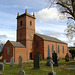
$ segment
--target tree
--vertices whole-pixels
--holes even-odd
[[[75,33],[75,22],[72,20],[68,20],[67,24],[66,35],[68,38],[72,39],[74,37]]]
[[[68,18],[68,19],[72,19],[75,20],[75,0],[49,0],[50,6],[58,6],[59,9],[61,13],[67,13],[69,15]]]
[[[71,53],[73,59],[75,56],[75,48],[70,48],[69,52]]]
[[[65,57],[65,61],[68,62],[69,60],[69,54],[67,53]]]
[[[72,38],[73,36],[74,34],[75,36],[75,0],[49,0],[49,3],[50,7],[53,6],[57,7],[57,8],[61,13],[66,14],[67,14],[67,17],[69,21],[68,20],[67,24],[68,25],[66,31],[67,33],[66,34],[67,36]]]
[[[0,43],[0,56],[1,56],[3,52],[3,48],[4,44],[2,43]]]

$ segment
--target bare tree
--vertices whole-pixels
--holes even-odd
[[[3,52],[3,47],[4,45],[1,41],[0,44],[0,56],[1,56]]]
[[[71,39],[73,39],[73,38],[75,34],[75,22],[72,20],[68,20],[67,25],[67,27],[65,31],[66,31],[66,36]]]
[[[72,19],[75,20],[75,0],[49,0],[49,2],[48,2],[50,7],[53,6],[57,6],[57,7],[61,13],[67,13],[69,15],[68,18],[68,19]]]
[[[66,36],[72,39],[73,37],[74,34],[75,36],[75,0],[48,0],[49,2],[48,1],[50,8],[52,6],[53,8],[53,6],[57,7],[57,8],[60,12],[61,13],[69,15],[67,17],[68,19],[66,32]]]

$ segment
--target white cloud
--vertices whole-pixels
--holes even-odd
[[[0,38],[7,38],[7,36],[5,35],[0,35]]]
[[[36,30],[47,31],[51,31],[55,32],[64,33],[64,29],[67,27],[63,25],[59,25],[49,24],[44,25],[44,23],[42,27],[42,25],[38,25],[36,26]]]
[[[8,40],[10,40],[15,41],[16,39],[16,31],[12,30],[8,29],[10,30],[5,29],[1,29],[3,30],[0,30],[0,35],[6,35],[6,38],[2,37],[0,37],[1,42],[2,41],[6,41],[5,42]]]
[[[59,11],[55,8],[46,8],[44,9],[43,9],[37,12],[35,12],[36,16],[36,19],[40,21],[45,21],[54,20],[58,21],[57,20],[65,19],[67,17],[64,15],[59,13]],[[60,18],[59,19],[59,17],[60,17]]]
[[[43,32],[39,29],[38,29],[34,32],[39,33],[43,34],[41,33]]]
[[[48,33],[43,33],[46,35],[54,37],[61,36],[61,33],[52,31]]]

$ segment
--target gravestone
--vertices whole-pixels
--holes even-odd
[[[25,71],[24,70],[20,70],[19,73],[19,75],[25,75]]]
[[[0,70],[4,71],[4,64],[0,64]]]
[[[51,72],[53,72],[53,65],[54,63],[52,59],[50,61],[51,68]]]
[[[56,75],[56,72],[51,72],[47,75]]]
[[[69,60],[69,54],[67,53],[65,57],[65,61],[68,62]]]
[[[75,61],[75,56],[74,59]]]
[[[2,73],[0,73],[0,75],[2,75]]]
[[[22,57],[20,55],[19,57],[18,61],[19,59],[18,66],[20,69],[22,66]]]
[[[3,63],[6,64],[6,59],[5,60],[4,58]]]
[[[40,55],[36,54],[34,56],[34,69],[39,69],[40,68],[39,61],[39,56]]]
[[[50,58],[51,60],[50,53],[50,48],[48,44],[48,54],[46,66],[50,66]]]
[[[10,63],[11,68],[14,64],[14,59],[15,58],[11,57],[10,62]]]
[[[54,63],[52,59],[50,59],[51,71],[48,75],[56,75],[56,72],[53,71],[53,65]]]
[[[58,66],[57,54],[56,52],[55,54],[55,50],[53,54],[52,52],[53,63],[54,62],[53,66]]]

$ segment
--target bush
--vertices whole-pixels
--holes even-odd
[[[67,53],[65,57],[65,61],[68,62],[69,60],[69,54]]]
[[[0,59],[0,62],[2,62],[2,59]]]
[[[1,57],[3,52],[0,52],[0,57]]]
[[[1,58],[1,53],[0,56]]]
[[[43,57],[40,53],[39,55],[39,60],[42,61],[43,59]]]
[[[69,51],[71,54],[73,59],[75,56],[75,48],[71,48]]]

